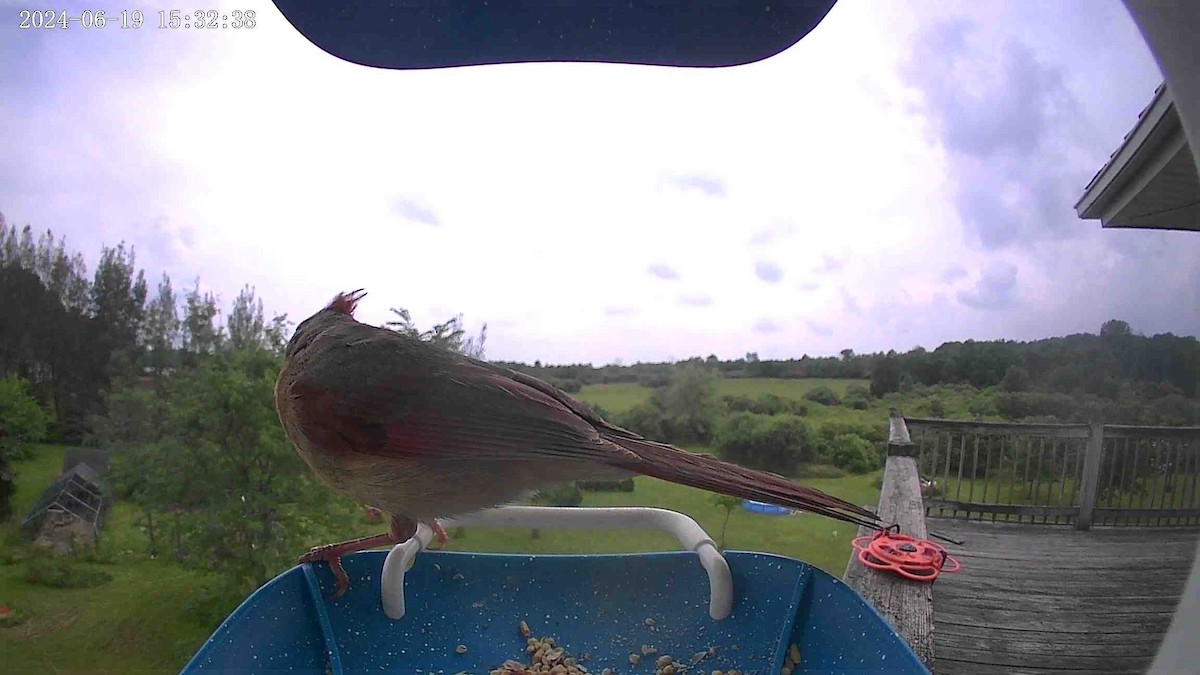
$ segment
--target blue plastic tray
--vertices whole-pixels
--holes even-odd
[[[607,555],[517,555],[423,552],[405,578],[407,614],[399,620],[388,619],[381,610],[379,579],[385,552],[364,552],[343,559],[352,584],[348,593],[336,602],[323,599],[334,587],[327,566],[302,565],[285,572],[254,593],[225,620],[184,669],[184,673],[238,672],[486,674],[509,658],[527,663],[517,625],[524,619],[537,637],[551,636],[573,656],[589,655],[585,664],[593,674],[608,666],[618,673],[654,673],[653,658],[632,668],[627,656],[647,644],[686,663],[694,653],[716,646],[718,651],[690,673],[737,669],[746,675],[779,674],[789,644],[797,643],[803,658],[795,673],[854,672],[927,673],[916,656],[878,613],[849,587],[822,571],[797,560],[762,553],[726,552],[736,594],[731,617],[717,622],[708,616],[709,581],[694,552]],[[455,653],[458,644],[468,647],[465,654]]]

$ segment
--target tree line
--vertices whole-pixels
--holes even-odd
[[[895,351],[860,354],[846,348],[837,356],[813,357],[806,354],[797,359],[762,360],[753,351],[738,359],[722,360],[713,355],[676,361],[595,366],[591,364],[545,365],[541,363],[501,362],[507,367],[561,383],[568,389],[590,384],[635,383],[654,388],[667,385],[675,368],[696,366],[706,368],[725,378],[766,378],[789,379],[822,378],[879,380],[874,386],[877,395],[899,390],[902,384],[969,384],[977,388],[1000,385],[1013,368],[1020,368],[1028,388],[1070,394],[1078,392],[1114,397],[1123,385],[1142,387],[1148,395],[1176,392],[1188,398],[1196,398],[1200,384],[1200,344],[1194,336],[1178,336],[1168,333],[1148,337],[1134,334],[1127,322],[1112,319],[1101,326],[1098,334],[1085,333],[1026,342],[1007,340],[946,342],[932,351],[919,346],[901,354]]]

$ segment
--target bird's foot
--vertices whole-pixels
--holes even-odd
[[[349,577],[341,563],[341,552],[339,544],[330,544],[322,546],[314,547],[307,553],[299,558],[298,564],[327,562],[331,572],[335,578],[336,587],[334,593],[326,598],[330,600],[336,600],[343,596],[349,587]]]
[[[449,538],[445,530],[437,520],[432,520],[430,523],[430,527],[438,543],[437,549],[444,548]]]
[[[335,600],[343,596],[349,587],[349,578],[341,563],[341,557],[348,554],[388,545],[392,545],[403,541],[398,535],[398,531],[394,524],[393,528],[387,533],[365,537],[344,542],[315,547],[298,559],[299,564],[324,562],[328,563],[336,582],[336,590],[328,599]]]

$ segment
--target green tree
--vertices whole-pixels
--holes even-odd
[[[156,297],[148,303],[143,330],[143,343],[147,349],[146,358],[147,364],[155,378],[157,386],[161,387],[164,375],[178,367],[178,350],[181,345],[181,322],[178,315],[178,302],[169,277],[165,272],[158,285]]]
[[[146,391],[126,381],[108,397],[108,420],[99,426],[105,443],[114,451],[113,477],[123,497],[140,506],[154,553],[166,536],[173,554],[191,564],[218,569],[246,587],[263,582],[294,558],[307,527],[297,516],[301,502],[332,500],[330,493],[320,487],[284,437],[273,404],[274,383],[282,364],[281,339],[273,333],[286,330],[286,318],[277,316],[270,322],[262,320],[260,304],[245,290],[231,312],[239,334],[237,344],[212,322],[216,314],[213,296],[192,291],[184,330],[194,360],[172,376],[161,392]]]
[[[870,396],[880,398],[886,394],[900,391],[901,375],[901,369],[899,360],[893,354],[876,361],[871,377],[870,386]]]
[[[716,392],[716,376],[707,369],[695,366],[675,368],[666,387],[655,390],[651,398],[652,404],[662,411],[665,440],[676,443],[707,443],[712,439],[714,425],[723,405]]]
[[[94,277],[91,292],[95,339],[99,347],[110,357],[106,365],[110,373],[129,369],[140,360],[139,348],[147,294],[147,286],[143,272],[135,268],[135,254],[132,248],[127,250],[122,242],[116,248],[104,247]]]
[[[215,354],[223,345],[224,335],[216,320],[219,310],[216,296],[210,292],[201,293],[198,279],[193,289],[185,294],[185,312],[181,328],[182,345],[187,366],[193,367],[209,355]]]
[[[11,375],[0,380],[0,521],[6,520],[12,515],[11,498],[13,491],[15,472],[12,466],[13,460],[23,457],[26,452],[26,444],[42,440],[51,419],[29,392],[28,382]]]
[[[426,331],[422,331],[415,325],[408,310],[403,308],[391,308],[391,312],[399,318],[385,323],[384,327],[477,359],[484,359],[487,330],[487,324],[484,323],[478,336],[467,336],[463,323],[463,318],[460,314]]]
[[[1010,365],[1007,370],[1000,384],[1001,389],[1007,392],[1021,392],[1026,391],[1029,387],[1030,374],[1026,368],[1016,365]]]
[[[1100,336],[1123,335],[1132,335],[1131,325],[1125,321],[1116,319],[1112,319],[1105,322],[1102,326],[1100,332]]]

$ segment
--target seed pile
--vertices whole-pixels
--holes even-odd
[[[529,664],[510,659],[490,671],[489,675],[590,675],[591,671],[580,662],[588,660],[586,652],[578,659],[567,654],[563,648],[557,645],[553,637],[537,638],[524,620],[519,623],[519,633],[526,641],[526,653]],[[694,653],[687,663],[677,661],[670,655],[658,655],[658,650],[654,645],[643,644],[640,649],[629,653],[628,664],[638,671],[644,660],[653,665],[655,675],[742,675],[741,670],[702,670],[699,665],[707,658],[715,655],[718,648],[711,647],[707,650]],[[802,659],[798,645],[791,643],[779,675],[791,675]],[[597,675],[617,675],[612,668],[605,667]],[[646,625],[653,630],[653,621],[647,618]],[[460,654],[466,651],[465,646],[459,644]],[[730,648],[737,650],[736,645]]]
[[[526,622],[522,620],[519,625],[520,635],[527,640],[526,653],[530,661],[528,665],[511,659],[504,662],[501,666],[490,671],[490,675],[589,675],[589,670],[580,664],[576,658],[567,655],[564,649],[556,645],[554,637],[536,638]]]
[[[780,671],[780,675],[792,675],[793,670],[801,662],[801,654],[797,644],[792,643],[789,648],[785,657],[785,663]]]

